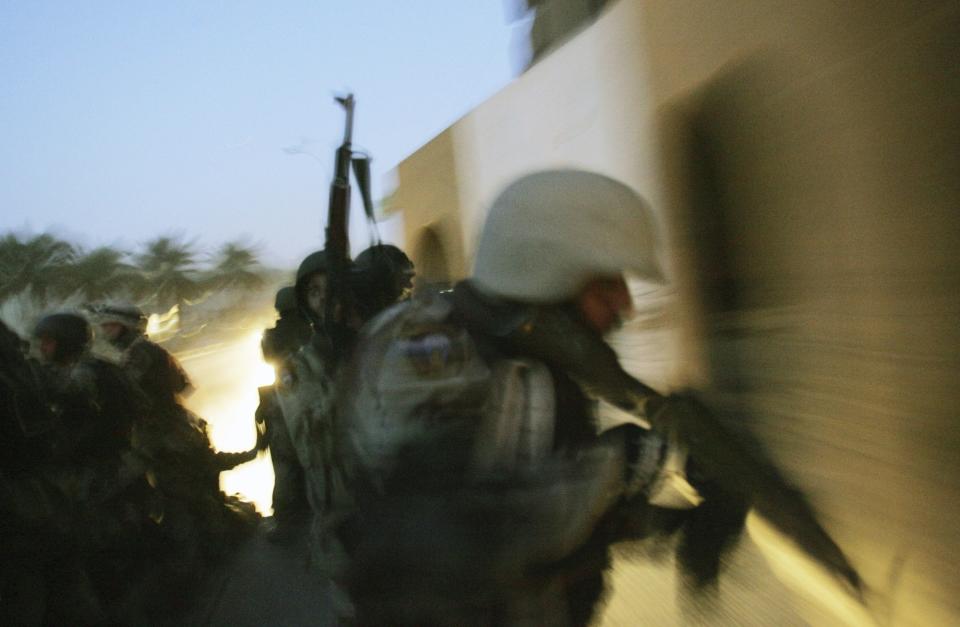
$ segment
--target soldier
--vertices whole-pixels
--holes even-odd
[[[261,345],[264,358],[267,362],[276,365],[295,354],[309,339],[312,332],[311,325],[303,316],[297,306],[295,286],[287,286],[279,289],[275,298],[275,308],[279,316],[274,327],[265,331]]]
[[[265,433],[261,449],[269,445],[275,480],[272,497],[273,525],[268,531],[270,539],[277,541],[289,540],[309,512],[303,472],[284,420],[276,395],[276,385],[259,388],[260,402],[255,416],[258,426]],[[275,300],[275,308],[280,316],[274,327],[265,331],[261,345],[264,359],[277,370],[309,340],[312,332],[310,325],[298,310],[295,289],[292,285],[278,289]]]
[[[92,308],[101,330],[112,345],[122,351],[120,363],[123,370],[147,395],[153,407],[153,413],[161,417],[176,418],[185,423],[194,431],[203,432],[203,438],[209,446],[206,421],[186,409],[182,403],[182,397],[192,392],[193,386],[187,374],[174,356],[160,345],[149,340],[146,335],[147,318],[138,306],[130,304],[109,304]],[[218,452],[214,463],[218,471],[227,470],[255,458],[256,448],[239,453]]]
[[[356,513],[335,532],[351,553],[345,569],[336,574],[351,592],[360,624],[458,624],[462,623],[587,624],[602,588],[602,560],[592,560],[574,576],[566,570],[597,542],[615,536],[617,516],[634,509],[641,524],[634,534],[683,529],[677,564],[698,583],[715,581],[721,553],[736,539],[752,498],[768,513],[777,510],[797,514],[780,529],[804,529],[824,551],[821,559],[855,587],[859,579],[840,552],[768,466],[753,458],[686,397],[662,397],[625,373],[604,338],[632,307],[623,272],[654,283],[661,280],[652,218],[647,204],[631,189],[608,177],[583,171],[561,170],[531,174],[508,186],[491,207],[477,249],[473,276],[449,292],[425,296],[389,310],[366,325],[339,382],[337,404],[343,465]],[[682,476],[687,465],[677,443],[681,436],[703,457],[695,458],[724,488],[701,479],[720,508],[704,507],[702,497]],[[599,434],[594,417],[598,398],[647,418],[658,431],[649,432],[630,422]]]
[[[522,573],[561,562],[585,545],[610,508],[650,481],[653,469],[638,466],[639,450],[660,449],[662,441],[648,443],[639,427],[628,425],[599,436],[594,419],[594,401],[561,365],[546,360],[525,340],[539,330],[540,317],[565,323],[551,346],[603,346],[602,338],[631,306],[622,272],[632,270],[647,280],[660,280],[648,207],[635,193],[613,179],[585,172],[564,171],[533,174],[508,187],[491,209],[478,248],[474,276],[451,291],[415,299],[368,322],[344,372],[337,405],[347,474],[357,514],[339,530],[344,545],[352,547],[351,560],[342,575],[357,604],[359,622],[454,623],[469,620],[516,620],[526,604],[510,590],[532,588]],[[599,573],[593,573],[569,595],[596,599]],[[392,589],[377,573],[395,572],[402,585]],[[543,614],[531,623],[552,623],[558,616]]]
[[[354,274],[353,287],[355,304],[361,321],[365,322],[384,309],[410,297],[415,273],[413,263],[403,251],[394,245],[386,244],[377,244],[362,251],[354,260]]]
[[[138,306],[130,304],[110,304],[94,308],[101,330],[108,341],[122,352],[121,365],[128,374],[148,395],[153,403],[162,408],[167,409],[180,403],[180,398],[193,390],[188,376],[175,358],[164,348],[148,339],[146,335],[147,318]]]
[[[309,341],[292,357],[281,366],[277,392],[277,397],[289,435],[304,475],[307,500],[316,519],[330,509],[339,480],[334,459],[335,452],[332,440],[333,402],[333,386],[336,362],[332,344],[324,326],[324,317],[327,286],[327,259],[324,251],[318,251],[306,257],[300,265],[296,274],[295,295],[298,309],[311,324],[313,332]]]
[[[0,527],[3,531],[3,541],[0,545],[0,624],[40,625],[46,613],[51,616],[45,582],[53,572],[62,570],[63,558],[71,546],[72,509],[57,480],[59,473],[56,444],[62,440],[57,436],[58,422],[49,402],[44,370],[34,360],[27,358],[22,339],[0,321],[0,453]],[[80,614],[88,618],[99,617],[99,605],[94,598]]]
[[[131,384],[121,369],[107,361],[94,357],[89,351],[93,336],[91,326],[81,315],[70,313],[55,313],[41,318],[34,330],[41,359],[55,373],[56,387],[53,395],[57,404],[70,406],[72,416],[84,416],[84,419],[75,419],[69,427],[74,430],[71,446],[75,453],[97,465],[117,463],[120,452],[129,447],[130,432],[134,421],[145,412],[145,400],[136,387]]]
[[[204,559],[218,554],[253,528],[257,520],[253,506],[220,492],[219,473],[256,458],[256,448],[238,453],[216,451],[211,444],[206,421],[189,410],[181,402],[182,395],[192,390],[189,378],[174,356],[145,336],[147,317],[133,304],[109,304],[93,308],[101,330],[112,345],[122,351],[120,362],[123,369],[146,393],[150,406],[134,426],[133,438],[138,454],[147,461],[152,481],[162,496],[162,532],[166,543],[173,548],[169,553],[170,568],[181,578],[203,565]]]
[[[318,251],[306,257],[298,269],[295,292],[298,308],[312,324],[313,334],[309,342],[281,367],[277,395],[289,433],[305,476],[308,501],[314,514],[313,537],[316,561],[326,567],[335,562],[340,549],[336,542],[330,543],[327,531],[348,508],[349,496],[343,485],[344,478],[338,443],[334,439],[336,417],[334,413],[335,387],[339,367],[349,356],[337,354],[324,318],[326,309],[328,264],[325,251]],[[383,246],[361,253],[355,266],[349,269],[349,291],[336,306],[345,324],[336,331],[348,339],[357,332],[364,320],[404,296],[410,285],[413,264],[397,247]]]
[[[148,412],[148,401],[119,367],[90,354],[92,331],[85,318],[73,313],[58,313],[43,317],[33,330],[41,357],[53,376],[46,394],[57,418],[55,470],[47,473],[70,500],[75,551],[53,575],[68,580],[67,608],[59,610],[68,614],[96,615],[114,609],[113,603],[129,590],[130,576],[139,570],[140,562],[134,558],[145,544],[144,531],[152,526],[149,517],[153,494],[145,478],[146,464],[131,448],[132,425]]]

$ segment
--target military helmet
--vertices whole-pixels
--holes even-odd
[[[42,317],[35,326],[33,336],[39,339],[47,338],[55,340],[56,348],[54,359],[58,361],[78,356],[89,346],[93,338],[92,329],[85,318],[75,313],[54,313]]]
[[[91,309],[97,324],[112,323],[120,324],[129,329],[142,333],[146,333],[148,318],[139,307],[131,303],[112,303],[97,306]]]
[[[397,246],[390,244],[379,244],[369,247],[358,254],[354,261],[357,270],[362,271],[372,270],[376,264],[384,264],[388,265],[391,271],[411,271],[414,265],[407,255]]]
[[[305,257],[298,268],[296,275],[295,292],[296,307],[304,318],[315,326],[321,321],[321,315],[311,311],[307,301],[306,285],[313,275],[327,272],[329,268],[327,257],[325,250],[319,250]]]
[[[296,275],[296,283],[298,286],[308,277],[319,272],[327,273],[328,267],[327,256],[325,250],[319,250],[305,257],[298,268]]]
[[[283,313],[297,310],[296,293],[294,286],[285,286],[278,290],[275,297],[275,308],[278,313]]]
[[[355,259],[352,282],[358,312],[363,320],[367,320],[377,313],[409,295],[414,273],[414,264],[400,248],[389,244],[378,244],[363,251]]]
[[[530,303],[558,303],[572,298],[592,279],[632,271],[638,278],[660,283],[663,278],[656,256],[658,243],[652,213],[646,201],[625,184],[598,173],[570,169],[537,172],[521,178],[506,188],[494,202],[488,214],[476,253],[473,281],[482,291],[492,295]]]

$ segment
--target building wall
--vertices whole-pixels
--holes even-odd
[[[445,242],[452,256],[461,255],[450,263],[457,279],[466,276],[485,209],[505,185],[525,172],[551,167],[587,167],[622,179],[644,192],[653,182],[649,97],[645,92],[644,69],[637,27],[639,8],[631,3],[621,3],[616,14],[605,18],[561,48],[446,130],[441,136],[400,164],[397,206],[404,211],[407,242],[415,242],[421,229],[453,205],[448,197],[435,194],[436,183],[418,175],[422,172],[441,173],[454,168],[456,207],[461,217],[459,237]],[[448,152],[441,152],[432,144],[440,141]]]
[[[457,151],[454,144],[454,132],[447,129],[418,150],[414,155],[400,163],[397,169],[399,184],[391,200],[391,208],[403,212],[405,236],[409,254],[418,267],[420,279],[430,283],[443,283],[466,274],[466,260],[462,230],[463,218],[460,197],[460,183],[457,173]]]
[[[955,3],[707,2],[665,0],[645,2],[644,23],[664,189],[663,211],[670,219],[678,285],[682,360],[691,381],[742,412],[744,425],[764,441],[780,463],[828,517],[829,527],[889,604],[894,624],[950,624],[960,616],[952,573],[960,555],[960,534],[951,520],[960,491],[960,422],[955,419],[960,387],[954,384],[960,359],[960,291],[960,154],[960,75],[953,60],[960,57],[960,6]]]

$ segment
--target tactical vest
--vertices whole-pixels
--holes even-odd
[[[597,436],[591,420],[591,404],[567,377],[489,333],[472,325],[449,293],[423,297],[397,305],[375,319],[363,332],[352,360],[344,370],[338,403],[339,432],[352,465],[352,476],[378,490],[386,490],[396,472],[398,481],[416,481],[418,486],[483,481],[535,473],[541,464],[553,455]]]

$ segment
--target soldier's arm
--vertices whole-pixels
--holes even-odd
[[[215,461],[217,468],[220,472],[232,469],[237,466],[255,459],[258,451],[255,445],[252,449],[242,452],[217,452],[215,455]]]

